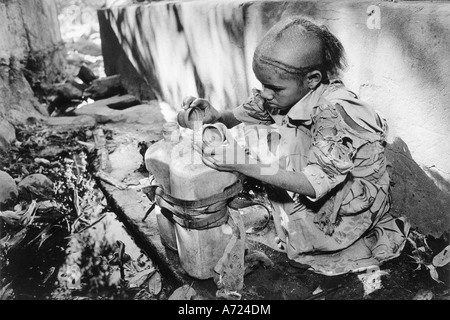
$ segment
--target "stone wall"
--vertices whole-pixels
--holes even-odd
[[[445,229],[449,226],[450,182],[450,144],[445,142],[450,133],[450,105],[446,102],[450,91],[450,19],[450,3],[440,2],[336,1],[250,1],[242,0],[210,1],[169,1],[109,8],[99,11],[100,25],[106,74],[119,73],[128,78],[129,87],[149,89],[143,93],[167,102],[176,112],[180,109],[181,100],[188,95],[206,97],[219,109],[231,109],[246,98],[252,87],[260,87],[252,72],[251,63],[254,48],[265,32],[283,16],[301,15],[326,25],[343,43],[347,51],[349,66],[343,77],[344,82],[364,100],[374,105],[387,119],[390,126],[391,160],[405,175],[395,174],[397,187],[394,191],[398,214],[406,212],[428,232]],[[420,194],[420,190],[423,178],[431,181],[419,202],[411,195]],[[136,73],[141,79],[140,84],[136,80]],[[424,216],[429,220],[423,227]]]
[[[29,117],[33,116],[38,118],[46,115],[46,109],[36,100],[32,87],[36,82],[56,82],[64,71],[64,45],[61,40],[61,36],[58,23],[55,2],[51,0],[30,0],[26,1],[10,0],[0,0],[0,118],[6,120],[14,125],[22,123]]]

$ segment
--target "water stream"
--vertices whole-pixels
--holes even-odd
[[[157,271],[151,260],[137,245],[113,212],[106,212],[104,217],[100,222],[80,233],[68,236],[68,232],[62,228],[53,233],[50,239],[40,246],[37,242],[33,245],[24,247],[13,251],[9,254],[8,265],[3,270],[6,277],[10,279],[15,300],[57,300],[90,299],[94,300],[113,299],[157,299],[143,288],[144,281],[135,276],[140,273],[145,276]],[[125,251],[125,256],[122,274],[117,259],[120,243],[124,245]],[[30,238],[34,236],[36,232],[30,232]]]

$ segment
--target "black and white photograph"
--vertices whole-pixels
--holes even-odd
[[[144,301],[147,314],[202,318],[229,316],[276,317],[299,310],[311,300],[393,301],[450,300],[450,1],[358,0],[0,0],[0,300],[35,300]],[[107,306],[112,315],[119,306]],[[312,314],[322,312],[315,305]]]

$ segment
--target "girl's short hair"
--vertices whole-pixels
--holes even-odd
[[[345,69],[347,65],[344,47],[337,37],[332,34],[327,27],[323,25],[319,26],[311,21],[302,17],[297,17],[295,16],[283,21],[279,27],[277,35],[274,37],[281,37],[285,31],[293,27],[300,26],[304,31],[304,32],[317,38],[322,43],[322,62],[320,65],[310,66],[301,70],[297,70],[291,73],[280,72],[280,76],[292,78],[302,81],[304,76],[309,72],[315,70],[321,71],[323,76],[322,83],[328,83],[330,78],[337,77],[341,71]]]

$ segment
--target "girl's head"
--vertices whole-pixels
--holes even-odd
[[[276,24],[268,31],[256,48],[253,59],[253,69],[256,77],[263,85],[262,97],[266,100],[269,107],[285,110],[289,109],[312,89],[316,88],[320,83],[329,83],[329,78],[337,75],[346,65],[344,49],[340,41],[323,26],[318,26],[310,21],[299,17],[292,17]]]

